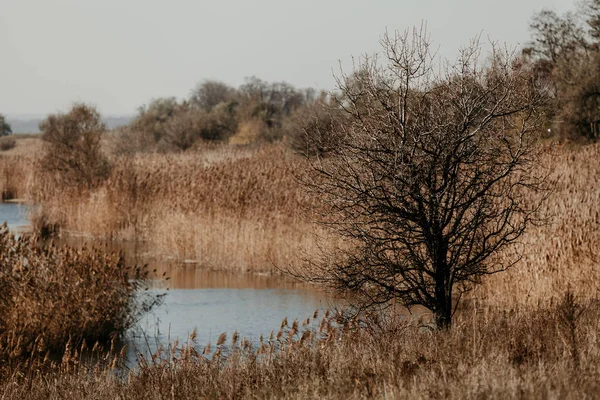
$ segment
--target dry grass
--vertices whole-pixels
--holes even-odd
[[[83,343],[108,342],[124,333],[143,313],[157,304],[160,298],[153,295],[139,296],[137,292],[144,288],[147,274],[142,268],[126,266],[121,255],[100,250],[78,249],[66,246],[59,247],[39,242],[34,237],[23,237],[16,239],[3,224],[0,229],[0,358],[3,368],[11,366],[19,369],[23,361],[62,355],[72,347]]]
[[[566,320],[571,304],[565,295],[556,305],[498,312],[482,309],[473,310],[460,316],[451,332],[430,331],[409,320],[384,322],[368,319],[361,321],[370,328],[358,328],[360,321],[349,321],[341,325],[332,318],[319,318],[283,323],[281,331],[252,344],[232,334],[230,341],[224,334],[209,348],[194,347],[193,339],[185,345],[162,350],[150,359],[141,359],[138,367],[123,379],[104,369],[93,371],[86,368],[33,375],[24,385],[13,379],[0,384],[0,389],[6,399],[29,398],[133,399],[262,398],[302,399],[307,398],[454,398],[497,399],[520,398],[594,398],[600,388],[600,374],[597,368],[600,358],[597,322],[600,317],[598,302],[574,303],[585,311],[576,318],[574,336]]]
[[[292,324],[270,341],[265,337],[262,345],[224,342],[204,354],[201,348],[177,347],[142,363],[123,380],[110,370],[83,368],[31,374],[25,381],[6,375],[0,386],[5,399],[28,398],[162,399],[169,398],[595,398],[600,388],[600,339],[598,335],[600,274],[597,267],[600,248],[600,164],[593,162],[600,157],[600,143],[582,147],[563,147],[547,161],[553,164],[558,184],[554,194],[544,207],[552,223],[531,229],[524,238],[524,259],[513,270],[487,278],[483,285],[469,294],[450,332],[435,332],[428,327],[426,319],[382,322],[371,319],[340,326],[331,320]],[[113,173],[104,186],[92,192],[59,193],[48,187],[35,186],[46,216],[64,229],[115,238],[141,238],[159,254],[197,261],[216,268],[268,269],[272,262],[287,263],[297,251],[316,249],[308,214],[301,210],[314,204],[299,188],[287,168],[303,166],[282,148],[218,148],[203,152],[174,155],[149,155],[113,160]]]
[[[315,247],[315,228],[308,219],[305,211],[312,201],[297,183],[289,170],[300,162],[279,145],[260,148],[240,148],[219,146],[192,153],[173,155],[139,155],[132,158],[120,157],[114,159],[111,174],[101,187],[91,191],[75,190],[38,182],[36,196],[41,206],[37,218],[60,226],[63,232],[123,240],[138,240],[146,242],[155,250],[151,256],[194,261],[206,267],[237,270],[270,271],[274,265],[285,265],[296,260],[295,254],[309,251]]]
[[[543,213],[548,217],[548,224],[531,228],[524,236],[522,246],[524,257],[518,265],[509,271],[491,277],[475,296],[484,299],[493,299],[495,305],[501,308],[511,307],[517,304],[536,304],[549,299],[553,293],[562,293],[570,286],[578,295],[588,298],[600,297],[600,271],[598,267],[600,260],[600,188],[600,164],[593,161],[600,157],[600,143],[581,147],[563,146],[557,149],[550,162],[554,169],[554,177],[557,181],[555,192],[544,205]]]
[[[299,254],[316,252],[318,245],[314,233],[322,234],[305,211],[315,205],[292,176],[292,170],[302,171],[303,162],[281,146],[248,147],[212,146],[193,152],[177,154],[152,154],[112,158],[112,174],[102,186],[90,192],[52,186],[40,179],[34,180],[34,159],[20,156],[0,158],[0,188],[11,196],[35,198],[41,205],[39,218],[47,223],[60,225],[63,232],[123,240],[139,240],[147,242],[156,257],[194,261],[201,265],[221,269],[265,271],[294,262]],[[595,295],[600,277],[595,267],[598,257],[597,244],[600,240],[600,189],[595,183],[600,180],[600,165],[591,161],[600,157],[600,143],[586,146],[562,146],[550,159],[558,181],[555,193],[544,206],[551,224],[532,228],[524,238],[525,257],[517,268],[487,280],[488,284],[472,294],[472,298],[494,297],[499,304],[539,300],[545,293],[564,290],[569,282],[579,294]]]
[[[1,201],[6,201],[10,200],[31,198],[31,191],[34,184],[35,166],[36,159],[35,156],[16,155],[0,155],[0,185]]]
[[[1,200],[5,201],[19,199],[31,199],[37,160],[41,152],[42,146],[42,142],[38,135],[11,135],[11,139],[15,140],[16,146],[9,150],[2,152],[0,156],[0,186]]]
[[[17,145],[9,150],[1,152],[4,155],[8,155],[13,156],[17,155],[22,156],[29,156],[34,155],[41,152],[43,146],[41,138],[39,134],[16,134],[9,137],[14,140]]]

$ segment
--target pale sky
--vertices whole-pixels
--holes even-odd
[[[379,38],[386,31],[403,30],[426,21],[433,42],[443,56],[453,59],[458,48],[477,35],[514,46],[526,43],[529,38],[528,21],[534,12],[546,6],[560,12],[575,8],[573,0],[343,0],[221,0],[0,0],[0,113],[7,115],[24,114],[45,114],[67,110],[74,101],[82,101],[96,105],[104,115],[123,115],[135,113],[138,107],[153,98],[165,96],[187,97],[194,86],[204,79],[217,79],[237,87],[248,76],[254,75],[266,81],[286,81],[296,86],[329,90],[334,88],[333,70],[337,70],[339,59],[347,70],[351,68],[350,57],[377,51]]]

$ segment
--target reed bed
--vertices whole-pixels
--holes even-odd
[[[542,213],[547,217],[547,223],[539,226],[533,226],[525,233],[520,248],[523,253],[523,259],[513,268],[487,279],[484,285],[472,297],[490,300],[498,307],[503,308],[512,307],[516,304],[536,304],[541,301],[548,301],[554,293],[561,293],[570,288],[580,296],[588,298],[598,298],[600,294],[600,270],[598,266],[600,262],[600,164],[593,161],[600,157],[600,144],[596,144],[578,147],[565,145],[559,147],[549,155],[550,160],[542,160],[542,165],[550,165],[553,169],[552,177],[556,182],[556,187],[554,192],[543,206]]]
[[[501,399],[522,398],[594,398],[600,388],[600,381],[597,321],[600,317],[598,301],[579,302],[568,291],[551,305],[501,312],[481,308],[462,314],[451,331],[431,331],[413,320],[364,319],[340,321],[338,315],[310,318],[305,321],[283,321],[281,330],[265,336],[257,343],[251,343],[234,333],[229,337],[224,334],[211,346],[195,346],[193,335],[183,346],[175,343],[147,358],[141,358],[137,368],[123,378],[109,369],[63,368],[54,372],[36,374],[23,385],[13,378],[0,383],[0,389],[5,399],[28,398],[134,399],[261,398],[302,399],[307,398],[399,398],[450,399],[479,398]]]
[[[0,390],[6,399],[27,398],[161,399],[175,398],[595,398],[600,388],[600,339],[598,335],[600,274],[597,267],[600,254],[600,164],[593,162],[600,157],[600,143],[578,147],[561,146],[539,166],[552,165],[557,188],[542,210],[550,222],[530,229],[522,239],[523,260],[511,270],[486,278],[482,285],[469,292],[450,332],[433,331],[425,316],[388,320],[363,315],[362,320],[341,320],[338,315],[281,325],[282,331],[257,343],[220,339],[207,350],[191,341],[182,347],[176,344],[148,359],[141,359],[138,367],[123,377],[108,367],[92,369],[66,362],[49,371],[29,371],[25,381],[14,374],[3,374]],[[303,170],[304,162],[278,145],[259,148],[216,147],[203,151],[174,155],[140,155],[129,158],[114,157],[112,172],[106,182],[90,191],[56,187],[38,176],[31,192],[38,199],[44,224],[58,224],[63,231],[126,240],[141,240],[158,255],[223,269],[263,271],[297,261],[297,254],[310,254],[333,239],[312,225],[310,209],[319,203],[304,192],[292,175]]]
[[[298,184],[290,169],[299,168],[302,162],[282,146],[268,146],[261,148],[238,148],[221,146],[192,153],[138,155],[131,158],[117,157],[112,161],[112,171],[109,177],[101,186],[90,191],[56,186],[50,180],[38,179],[36,198],[40,205],[34,220],[40,225],[59,226],[63,232],[120,240],[146,242],[155,252],[149,256],[193,261],[205,267],[260,272],[273,271],[275,266],[282,266],[297,261],[297,254],[310,252],[317,246],[315,235],[319,230],[311,222],[308,212],[313,201]]]
[[[35,155],[0,155],[0,189],[1,201],[22,200],[27,199],[32,197],[32,190],[35,183],[35,165],[37,158]]]
[[[96,343],[107,343],[121,335],[138,320],[144,312],[149,310],[160,301],[161,295],[145,295],[141,293],[146,286],[147,271],[140,267],[128,267],[120,255],[100,249],[75,248],[68,246],[56,246],[52,243],[43,243],[30,236],[15,238],[4,223],[0,228],[0,374],[11,368],[18,370],[23,363],[49,359],[49,357],[60,357],[86,342],[92,346]]]
[[[19,156],[0,157],[0,185],[18,197],[25,197],[41,203],[34,221],[39,228],[58,226],[65,233],[120,240],[146,242],[153,251],[152,257],[192,261],[210,268],[264,272],[296,262],[305,255],[318,253],[320,247],[337,240],[312,223],[311,209],[318,207],[318,202],[307,194],[294,177],[305,169],[304,161],[279,145],[241,147],[220,145],[201,148],[193,152],[174,154],[140,154],[133,156],[112,156],[112,173],[102,185],[90,191],[58,186],[41,174],[34,174],[35,159]],[[492,297],[507,304],[517,300],[509,298],[514,292],[520,301],[538,301],[545,293],[565,290],[570,283],[579,294],[595,295],[600,277],[597,270],[600,217],[600,164],[592,162],[600,156],[600,143],[583,146],[562,145],[542,163],[543,167],[551,164],[557,184],[555,191],[542,210],[550,222],[529,230],[523,238],[523,259],[516,268],[487,280],[487,284],[470,295],[474,299]]]

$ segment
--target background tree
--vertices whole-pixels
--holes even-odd
[[[40,163],[43,171],[51,174],[63,184],[69,186],[91,188],[100,180],[107,177],[109,170],[109,164],[101,150],[101,139],[107,128],[101,121],[100,113],[93,107],[83,104],[75,104],[69,112],[65,114],[51,115],[39,125],[45,145],[45,154]]]
[[[199,84],[192,92],[190,99],[191,104],[209,112],[216,106],[221,103],[232,101],[236,94],[236,90],[222,82],[213,80],[205,80]]]
[[[477,42],[463,50],[457,62],[447,67],[444,75],[437,74],[425,31],[416,31],[382,38],[385,63],[381,65],[376,59],[365,58],[353,74],[339,78],[339,106],[346,112],[337,127],[340,134],[337,144],[326,157],[313,159],[312,176],[304,182],[327,206],[321,221],[349,241],[314,268],[309,279],[326,283],[337,289],[353,291],[363,307],[383,305],[399,300],[405,306],[422,305],[432,311],[438,327],[449,327],[458,293],[481,280],[482,276],[506,270],[518,261],[520,255],[497,257],[500,251],[516,243],[531,222],[536,220],[539,206],[530,195],[532,191],[545,189],[545,176],[533,173],[541,147],[535,144],[543,117],[538,110],[544,101],[543,91],[532,88],[532,72],[527,65],[507,54],[495,51],[485,68],[481,66]]]
[[[12,130],[10,125],[8,123],[5,118],[1,113],[0,116],[0,136],[4,136],[12,134]]]
[[[600,41],[600,0],[587,0],[580,3],[579,11],[582,15],[588,28],[587,32],[591,39],[593,45],[596,50],[598,50],[598,44]]]
[[[582,2],[576,12],[570,12],[560,15],[551,10],[545,9],[535,14],[530,24],[532,40],[524,52],[532,64],[536,73],[536,79],[550,84],[552,88],[551,94],[553,102],[549,102],[546,110],[548,118],[558,128],[560,135],[573,138],[583,138],[597,139],[600,110],[598,108],[597,82],[598,42],[599,38],[600,4],[599,0],[587,0]]]

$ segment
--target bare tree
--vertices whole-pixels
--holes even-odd
[[[570,57],[588,47],[587,37],[585,31],[581,26],[576,15],[572,13],[567,13],[561,16],[554,11],[547,9],[543,9],[532,17],[529,27],[532,33],[532,39],[527,50],[539,59],[546,61],[554,65],[560,61]]]
[[[600,0],[585,0],[579,4],[579,11],[585,20],[588,29],[587,30],[589,35],[594,43],[593,44],[598,51],[598,45],[600,41]]]
[[[381,64],[377,58],[364,58],[350,75],[339,78],[339,105],[345,112],[345,118],[337,118],[338,140],[326,157],[313,158],[311,178],[303,182],[326,203],[321,221],[348,241],[323,259],[306,278],[331,285],[336,289],[353,291],[364,307],[383,305],[399,300],[404,306],[422,305],[432,311],[439,327],[446,328],[451,325],[453,310],[463,290],[480,281],[482,276],[506,270],[518,261],[520,255],[498,257],[498,252],[516,243],[529,225],[537,220],[540,203],[530,196],[531,192],[547,188],[546,174],[535,174],[534,166],[541,148],[536,142],[542,116],[537,112],[544,100],[543,91],[535,89],[528,66],[506,52],[495,51],[485,66],[480,65],[480,47],[477,41],[462,51],[456,63],[437,69],[426,32],[416,30],[402,34],[385,35],[381,41],[385,63]]]

